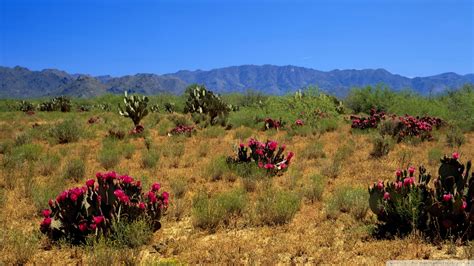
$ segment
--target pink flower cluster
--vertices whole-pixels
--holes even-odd
[[[368,117],[351,116],[352,124],[352,128],[362,129],[371,128],[376,128],[378,125],[380,121],[385,120],[385,112],[376,110],[377,109],[372,108],[370,111],[370,116]]]
[[[303,126],[304,124],[304,123],[301,119],[297,119],[295,122],[295,125],[299,126]]]
[[[285,158],[283,153],[287,147],[284,145],[279,146],[279,145],[276,141],[268,140],[266,143],[260,142],[252,138],[251,138],[247,145],[250,150],[250,155],[247,155],[247,148],[244,144],[240,144],[238,154],[239,155],[238,162],[248,162],[252,160],[257,163],[258,167],[268,170],[270,172],[275,173],[281,170],[287,169],[294,155],[294,152],[289,152]]]
[[[49,200],[49,205],[51,209],[47,209],[42,212],[44,218],[40,225],[41,231],[51,236],[61,234],[65,236],[84,240],[85,234],[98,230],[106,231],[111,230],[111,221],[118,215],[123,215],[129,219],[136,219],[137,216],[143,215],[151,217],[154,221],[158,222],[161,215],[167,208],[169,204],[169,193],[165,192],[160,193],[160,184],[154,183],[148,193],[142,194],[141,181],[136,181],[131,177],[127,175],[119,175],[113,171],[105,173],[96,173],[96,180],[92,179],[87,180],[82,188],[77,187],[63,191],[56,198],[56,200]],[[62,227],[58,231],[50,226],[54,220],[59,220]],[[115,212],[120,209],[119,213]]]
[[[185,134],[189,135],[194,131],[194,127],[193,126],[179,125],[171,130],[169,134],[172,135],[178,135]]]

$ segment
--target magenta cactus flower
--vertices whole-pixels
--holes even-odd
[[[46,217],[50,217],[51,213],[51,210],[47,209],[44,209],[42,212],[43,217],[48,218]]]
[[[90,179],[86,181],[86,186],[89,187],[94,187],[95,181],[94,179]]]
[[[463,198],[462,202],[461,209],[464,210],[467,208],[467,203]]]
[[[453,152],[452,154],[452,158],[457,160],[458,158],[459,160],[459,153],[457,152]]]
[[[383,182],[380,180],[379,180],[377,184],[377,188],[380,190],[383,190],[384,186]]]
[[[152,186],[152,191],[154,192],[159,191],[159,190],[161,187],[162,186],[158,183],[154,183]]]
[[[412,175],[413,175],[415,171],[415,168],[412,166],[410,166],[408,170],[411,176]]]
[[[83,232],[87,231],[88,227],[86,223],[81,223],[80,225],[79,223],[79,227],[78,225],[80,231]]]
[[[443,201],[447,202],[451,200],[453,197],[451,193],[447,193],[449,194],[444,194],[443,197]]]
[[[47,218],[44,218],[41,224],[41,227],[45,228],[50,227],[52,220],[50,217],[45,217]]]
[[[389,200],[390,198],[390,193],[389,192],[385,192],[383,198],[385,200]]]
[[[139,209],[140,209],[144,210],[146,206],[145,207],[145,203],[141,202],[140,201],[138,205]]]
[[[102,224],[105,220],[105,217],[103,216],[93,216],[93,218],[94,224],[98,225]]]
[[[402,172],[399,168],[396,172],[396,175],[397,177],[401,177],[402,173]]]

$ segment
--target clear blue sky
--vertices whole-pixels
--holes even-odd
[[[73,73],[124,75],[142,72],[163,74],[182,70],[209,69],[233,65],[254,64],[296,65],[322,70],[342,69],[385,68],[392,72],[412,77],[430,75],[451,71],[461,74],[474,73],[474,1],[438,0],[430,1],[414,0],[388,1],[381,0],[289,1],[148,1],[132,0],[128,1],[44,0],[0,0],[0,65],[5,66],[21,65],[37,71],[46,68],[56,68]]]

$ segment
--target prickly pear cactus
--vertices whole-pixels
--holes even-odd
[[[160,219],[168,206],[169,194],[165,192],[159,192],[161,186],[157,183],[153,184],[149,192],[143,193],[140,181],[136,181],[131,177],[126,175],[120,176],[113,172],[101,173],[96,174],[97,180],[91,179],[87,181],[85,186],[73,188],[62,192],[56,198],[49,201],[50,208],[43,211],[44,218],[40,226],[41,231],[53,240],[65,239],[75,244],[84,243],[88,235],[108,235],[113,231],[112,222],[128,222],[143,218],[150,223],[150,227],[157,231],[161,226]]]
[[[148,114],[147,106],[149,101],[148,97],[142,96],[130,95],[129,97],[126,91],[124,94],[124,103],[125,105],[123,109],[119,104],[119,115],[129,118],[133,121],[135,127],[139,125],[141,120]]]
[[[222,101],[220,97],[212,92],[207,90],[203,85],[194,84],[187,88],[186,93],[188,96],[185,107],[184,112],[187,113],[191,113],[204,114],[208,116],[210,120],[211,125],[215,125],[219,122],[219,118],[226,118],[231,110],[227,104]]]

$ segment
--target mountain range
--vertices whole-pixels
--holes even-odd
[[[361,87],[371,85],[383,84],[394,90],[409,88],[423,95],[442,92],[447,89],[456,89],[467,83],[474,83],[474,74],[461,75],[450,72],[432,76],[410,78],[391,73],[384,69],[343,70],[321,71],[309,68],[295,66],[255,65],[243,65],[207,70],[209,71],[199,70],[192,71],[184,70],[174,73],[161,75],[153,74],[141,74],[113,77],[108,75],[100,76],[93,76],[82,74],[71,74],[57,69],[46,69],[39,71],[32,71],[23,67],[0,67],[0,98],[32,98],[64,95],[85,98],[98,96],[108,93],[121,93],[125,91],[149,95],[153,95],[163,93],[182,94],[187,86],[193,83],[205,84],[208,89],[218,93],[244,92],[251,89],[268,94],[282,95],[312,85],[316,85],[322,90],[335,96],[344,97],[352,87]]]

